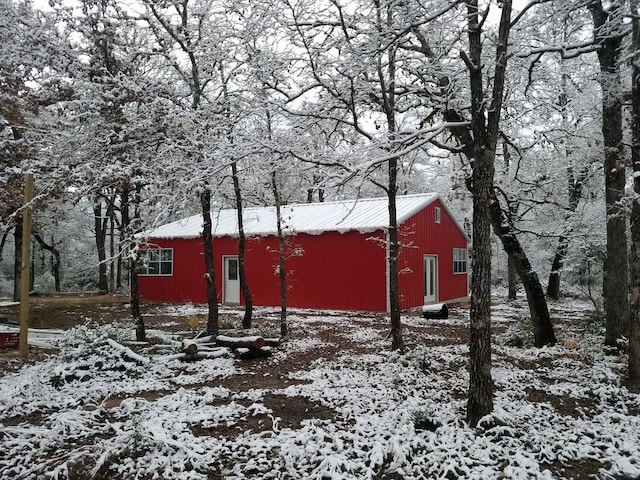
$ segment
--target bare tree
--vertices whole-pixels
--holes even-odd
[[[274,168],[271,173],[271,184],[275,202],[278,249],[278,268],[277,268],[279,280],[281,312],[280,313],[280,336],[285,339],[288,335],[287,316],[287,298],[286,245],[287,240],[284,233],[282,216],[281,211],[281,202],[276,169]]]
[[[626,214],[622,205],[622,201],[626,179],[626,168],[624,155],[622,109],[622,92],[620,73],[620,59],[622,39],[628,32],[623,19],[623,3],[619,0],[606,3],[599,0],[589,2],[589,7],[593,20],[594,36],[600,67],[600,81],[602,88],[602,131],[604,142],[604,159],[607,247],[604,270],[603,285],[604,303],[606,318],[605,345],[616,350],[620,349],[620,341],[628,332],[629,311],[627,239],[626,232]]]
[[[495,161],[507,61],[507,50],[511,21],[512,1],[503,1],[496,52],[496,65],[490,102],[488,107],[484,92],[484,81],[482,59],[482,23],[477,0],[466,0],[469,55],[461,50],[461,55],[469,71],[471,95],[471,130],[473,137],[472,143],[465,143],[474,160],[470,189],[473,196],[473,233],[470,326],[471,333],[469,366],[470,370],[469,395],[467,405],[467,421],[474,426],[481,418],[493,410],[493,385],[491,375],[491,317],[490,306],[491,250],[490,239],[492,216],[496,212],[493,206]]]
[[[207,298],[208,310],[207,325],[206,329],[208,334],[217,334],[218,330],[218,313],[217,292],[215,282],[215,269],[213,263],[214,254],[213,249],[212,223],[211,214],[211,191],[207,182],[206,182],[200,193],[200,200],[202,209],[203,223],[203,230],[202,234],[205,264],[205,277]]]
[[[631,231],[631,243],[629,260],[630,264],[630,323],[628,365],[628,372],[629,378],[636,381],[640,380],[640,18],[635,14],[632,18],[632,60],[631,64],[632,84],[632,145],[631,150],[632,158],[634,195],[632,200],[630,217]],[[640,1],[634,0],[630,3],[636,13],[640,7]]]

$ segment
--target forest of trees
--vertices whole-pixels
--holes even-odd
[[[472,424],[492,409],[490,296],[492,284],[508,285],[512,297],[517,277],[528,303],[537,348],[557,342],[547,304],[567,292],[588,294],[606,323],[605,346],[615,352],[629,347],[629,376],[640,378],[640,151],[640,0],[135,0],[51,0],[47,3],[0,0],[0,266],[2,295],[18,297],[22,237],[21,216],[24,174],[31,171],[36,179],[33,238],[34,289],[125,291],[135,276],[137,249],[133,235],[172,219],[202,212],[207,239],[207,215],[211,209],[385,195],[389,200],[390,317],[393,348],[404,349],[397,292],[399,240],[395,220],[395,198],[398,194],[437,191],[450,203],[472,239],[470,379],[468,418]],[[217,318],[213,271],[202,288],[210,288],[210,320]],[[250,298],[250,285],[240,274],[245,298]],[[248,301],[244,325],[251,326],[251,305]]]

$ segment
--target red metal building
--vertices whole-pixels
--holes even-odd
[[[282,216],[287,237],[287,256],[288,305],[292,307],[371,311],[388,311],[388,286],[386,232],[389,223],[386,197],[348,201],[289,205],[282,207]],[[397,215],[402,246],[399,259],[401,308],[405,310],[431,303],[463,300],[468,297],[467,254],[467,237],[437,194],[404,195],[397,198]],[[159,227],[145,234],[145,241],[141,246],[146,255],[145,267],[138,278],[141,299],[157,301],[206,303],[201,214]],[[276,306],[280,304],[275,213],[275,207],[245,208],[243,218],[247,238],[245,263],[247,280],[256,306]],[[216,284],[220,304],[241,304],[243,300],[239,287],[237,247],[237,222],[235,209],[212,212],[214,231],[214,257]]]

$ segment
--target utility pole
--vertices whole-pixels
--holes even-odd
[[[30,257],[31,251],[31,243],[32,209],[30,205],[33,198],[34,188],[34,179],[33,174],[27,173],[25,181],[23,219],[21,274],[20,297],[20,324],[19,353],[24,362],[28,359],[28,331],[29,309],[30,271],[31,261]]]

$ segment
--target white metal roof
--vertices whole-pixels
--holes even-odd
[[[284,231],[288,233],[302,233],[318,235],[327,231],[336,231],[342,233],[353,231],[367,233],[387,228],[389,224],[388,205],[388,197],[340,201],[284,205],[280,208]],[[202,214],[192,216],[164,225],[140,235],[146,239],[196,238],[201,236],[203,225]],[[246,236],[267,236],[276,234],[276,207],[248,207],[243,209],[244,230]],[[434,193],[397,196],[397,217],[399,225],[439,197]],[[236,209],[225,209],[217,212],[212,211],[212,228],[214,237],[231,236],[238,236]]]

